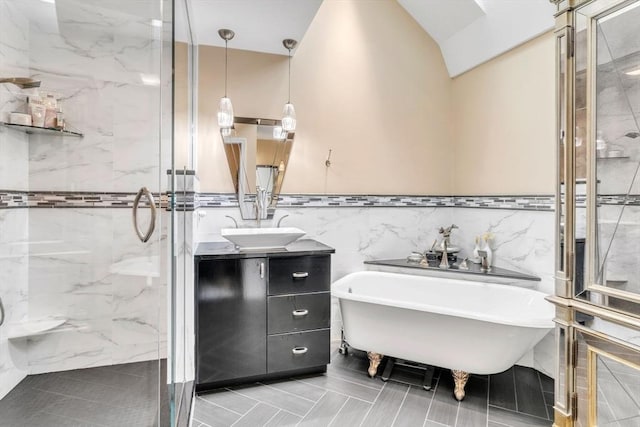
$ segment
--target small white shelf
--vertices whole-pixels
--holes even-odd
[[[8,325],[8,339],[20,339],[45,334],[57,328],[65,323],[67,319],[52,319],[46,318],[44,319],[35,319],[14,323]]]

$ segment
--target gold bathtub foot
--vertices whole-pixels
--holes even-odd
[[[370,362],[368,370],[368,375],[372,378],[374,378],[377,372],[378,367],[383,357],[383,355],[378,353],[371,352],[367,352],[367,355]]]
[[[463,371],[457,370],[452,370],[452,375],[455,383],[454,394],[456,400],[461,401],[465,398],[465,394],[464,388],[469,378],[469,373]]]

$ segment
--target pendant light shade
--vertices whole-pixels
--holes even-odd
[[[221,128],[232,128],[234,121],[234,115],[233,108],[230,98],[226,97],[221,98],[219,104],[217,115],[218,126]]]
[[[289,72],[288,79],[288,100],[283,109],[282,128],[284,131],[291,132],[295,131],[296,127],[296,116],[295,109],[290,99],[291,89],[291,50],[297,45],[297,41],[292,39],[287,39],[283,40],[284,47],[288,50],[289,54],[288,63]]]
[[[296,125],[296,116],[294,106],[290,103],[285,104],[283,111],[282,126],[282,130],[289,132],[295,131]]]
[[[227,67],[228,41],[232,39],[235,35],[234,31],[227,29],[220,29],[218,32],[221,38],[225,40],[225,88],[224,97],[220,99],[217,115],[218,126],[222,129],[230,129],[234,123],[234,116],[233,107],[230,99],[227,95]]]

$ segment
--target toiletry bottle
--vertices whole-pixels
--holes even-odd
[[[56,121],[55,128],[62,131],[65,130],[65,121],[63,112],[61,107],[60,106],[56,114]]]
[[[43,100],[43,105],[45,106],[46,110],[45,114],[44,127],[49,128],[56,128],[56,118],[58,109],[57,106],[57,100],[52,94],[48,94]]]

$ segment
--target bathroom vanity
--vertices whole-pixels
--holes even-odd
[[[299,240],[281,249],[254,251],[243,251],[226,242],[201,243],[195,253],[196,343],[196,390],[200,391],[223,386],[280,377],[325,371],[330,357],[330,332],[331,304],[330,293],[331,255],[334,249],[314,240]]]

